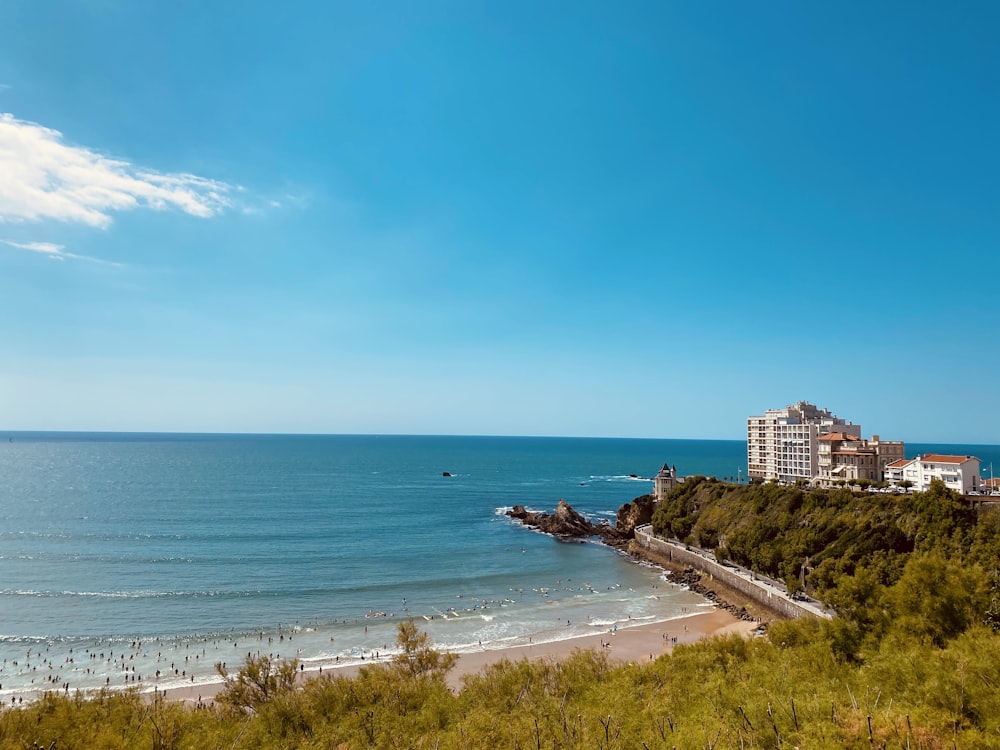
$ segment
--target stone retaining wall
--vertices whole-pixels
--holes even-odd
[[[806,616],[830,618],[831,614],[820,606],[792,599],[783,591],[772,585],[753,577],[751,573],[741,568],[722,565],[708,557],[708,553],[654,536],[649,525],[635,529],[635,539],[638,544],[680,565],[691,567],[719,580],[723,584],[734,589],[754,601],[782,616],[792,619]]]

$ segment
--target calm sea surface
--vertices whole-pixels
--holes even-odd
[[[734,477],[745,471],[745,441],[383,436],[274,436],[6,433],[0,449],[0,698],[48,689],[138,686],[166,688],[213,679],[216,661],[237,667],[249,651],[302,659],[309,665],[347,663],[391,651],[396,622],[413,616],[441,647],[468,650],[571,637],[635,623],[670,620],[706,603],[698,597],[662,582],[658,573],[598,544],[562,543],[512,524],[502,512],[516,503],[551,511],[560,497],[591,518],[612,520],[619,505],[653,489],[649,479],[665,461],[681,473]],[[907,454],[935,450],[975,454],[1000,466],[1000,448],[978,446],[912,446]]]

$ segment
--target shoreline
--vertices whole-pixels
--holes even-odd
[[[645,618],[633,622],[632,615],[605,630],[588,632],[551,640],[503,645],[499,642],[481,644],[479,649],[459,650],[432,642],[433,646],[443,653],[455,653],[458,658],[455,666],[446,676],[452,691],[460,691],[463,678],[504,660],[514,661],[546,659],[562,660],[577,650],[605,649],[611,664],[640,663],[672,652],[674,646],[736,632],[745,637],[778,613],[731,605],[731,601],[747,604],[716,580],[709,591],[689,588],[690,582],[662,579],[689,590],[703,601],[696,607],[651,623]],[[224,687],[224,680],[217,675],[195,681],[192,672],[192,683],[163,687],[145,682],[149,687],[129,686],[126,672],[126,691],[137,689],[142,699],[189,703],[194,706],[209,704]],[[342,664],[308,657],[300,661],[299,683],[318,677],[353,677],[364,667],[391,664],[394,649],[386,643],[382,656],[364,660],[365,649],[377,655],[378,648],[361,649],[362,661],[353,660]],[[665,574],[679,570],[678,566],[634,544],[619,546],[603,542],[599,545],[627,556],[633,563],[654,568]],[[23,697],[33,701],[48,693],[62,693],[61,689],[47,690],[41,689]],[[84,688],[80,694],[86,697],[100,692],[103,688]],[[234,661],[230,669],[233,674],[243,665]],[[287,648],[292,644],[292,633],[288,633]],[[195,647],[193,664],[198,660],[197,643]],[[264,631],[258,633],[258,639],[263,639]],[[280,654],[271,655],[281,662]],[[419,618],[413,618],[419,627]]]
[[[729,613],[714,606],[710,609],[670,620],[623,627],[613,631],[538,643],[459,653],[456,664],[446,677],[449,687],[455,692],[461,691],[465,677],[478,674],[488,667],[506,660],[514,662],[549,659],[557,661],[567,658],[576,650],[600,650],[604,643],[611,663],[617,666],[654,660],[661,655],[670,654],[676,646],[690,644],[714,637],[735,633],[748,638],[757,627],[757,623],[739,619]],[[194,706],[213,702],[225,683],[221,679],[214,682],[174,688],[143,694],[147,698],[189,703]],[[362,668],[392,664],[391,656],[383,660],[360,664],[323,667],[303,670],[298,678],[300,682],[315,678],[355,677]]]
[[[492,647],[488,644],[477,650],[455,651],[431,644],[443,653],[455,653],[459,659],[446,676],[449,687],[455,692],[460,691],[465,677],[477,674],[494,664],[507,660],[515,662],[545,659],[560,661],[578,650],[605,650],[610,662],[615,666],[650,661],[664,654],[670,654],[675,646],[689,644],[717,636],[737,633],[745,637],[778,614],[769,610],[753,611],[753,607],[743,607],[743,615],[753,615],[750,619],[739,616],[738,606],[732,606],[733,600],[746,605],[734,592],[714,581],[711,589],[721,588],[720,593],[690,590],[702,599],[701,609],[653,622],[628,620],[605,631],[581,634],[545,641]],[[140,689],[139,694],[145,701],[164,700],[189,704],[194,707],[212,704],[225,685],[223,679],[216,675],[208,680],[162,688],[153,685],[151,690]],[[387,646],[383,657],[340,664],[327,661],[318,664],[300,660],[299,684],[315,678],[355,677],[362,668],[391,664],[393,648]],[[677,565],[633,544],[625,548],[601,543],[604,547],[625,554],[635,563],[655,568],[666,574],[680,570]],[[30,700],[37,700],[43,693],[62,693],[59,689],[37,691]],[[81,693],[85,698],[100,691],[92,688]],[[686,583],[673,581],[672,585],[687,588]],[[412,618],[420,627],[420,618]]]

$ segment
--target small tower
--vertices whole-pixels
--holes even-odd
[[[672,467],[665,463],[654,479],[654,495],[656,504],[661,503],[666,493],[678,484],[676,466]]]

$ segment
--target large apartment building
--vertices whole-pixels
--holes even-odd
[[[818,441],[820,436],[835,432],[860,439],[861,427],[837,417],[826,409],[821,409],[807,402],[801,401],[781,409],[768,409],[763,416],[750,416],[747,421],[748,477],[766,480],[775,479],[781,482],[794,482],[800,479],[810,481],[819,474],[819,460]]]
[[[816,481],[828,485],[838,480],[867,480],[873,482],[883,482],[886,466],[903,458],[905,447],[903,441],[883,441],[875,434],[869,441],[861,438],[861,426],[841,419],[826,409],[820,409],[807,402],[799,402],[781,409],[768,409],[763,416],[749,416],[747,424],[748,475],[753,478],[791,483],[799,480]]]

